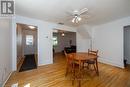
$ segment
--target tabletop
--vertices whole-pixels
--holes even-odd
[[[75,60],[81,60],[82,61],[92,59],[97,59],[98,56],[91,54],[86,53],[88,52],[78,52],[74,53],[71,53],[74,57]]]

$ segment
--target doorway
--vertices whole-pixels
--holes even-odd
[[[20,72],[28,70],[35,69],[37,68],[37,60],[38,62],[37,53],[38,55],[37,50],[38,45],[37,42],[37,37],[38,39],[37,34],[37,26],[23,24],[17,23],[17,70]]]
[[[53,62],[56,63],[61,60],[62,61],[64,60],[62,59],[64,56],[64,50],[66,49],[69,51],[66,51],[71,53],[72,52],[76,52],[76,32],[67,31],[63,30],[55,29],[53,31]]]
[[[129,26],[125,26],[124,29],[124,65],[126,68],[129,64],[130,66],[130,24]]]

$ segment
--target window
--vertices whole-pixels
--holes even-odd
[[[26,45],[33,45],[33,35],[26,35]]]
[[[57,46],[58,45],[58,41],[56,36],[53,36],[53,46]]]

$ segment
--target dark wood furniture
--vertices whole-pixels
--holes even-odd
[[[64,53],[66,58],[67,63],[66,68],[66,72],[65,76],[67,76],[68,72],[71,72],[72,74],[73,64],[73,56],[68,54],[64,49]]]
[[[73,45],[69,47],[65,47],[64,49],[66,52],[67,53],[75,53],[76,51],[76,46],[73,46]]]
[[[96,66],[97,57],[95,61],[95,59],[90,59],[85,62],[89,65],[86,67],[90,68],[92,65],[94,69],[98,76],[100,74],[96,71],[98,71],[98,68]],[[96,51],[88,49],[88,55],[94,55],[98,57],[98,50],[94,50]]]
[[[79,62],[74,59],[74,55],[70,53],[67,53],[64,49],[64,53],[66,58],[67,63],[66,66],[66,71],[65,75],[66,77],[69,72],[70,72],[72,77],[72,86],[74,84],[75,76],[75,72],[76,66],[79,66]]]
[[[77,53],[71,53],[71,55],[73,55],[73,61],[77,61],[79,65],[78,67],[78,74],[77,75],[75,75],[75,72],[73,73],[74,74],[75,79],[78,79],[79,80],[79,87],[81,87],[81,80],[82,80],[82,76],[83,74],[82,74],[83,64],[85,61],[87,61],[87,60],[95,60],[96,66],[97,69],[96,69],[96,73],[98,74],[100,72],[98,71],[98,62],[97,62],[97,58],[98,56],[97,55],[89,54],[89,53],[85,53],[85,52],[77,52]],[[75,67],[74,67],[74,70],[75,70]],[[78,78],[77,78],[78,77]]]

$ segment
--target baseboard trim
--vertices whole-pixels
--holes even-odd
[[[10,72],[8,76],[2,85],[2,87],[4,87],[6,83],[9,79],[13,72]]]
[[[125,68],[124,67],[122,64],[116,63],[110,60],[102,59],[104,58],[99,58],[98,61],[102,63],[114,66],[121,68]]]
[[[53,61],[49,62],[51,61],[47,62],[46,62],[42,64],[38,64],[38,67],[41,66],[52,64],[53,64]]]

